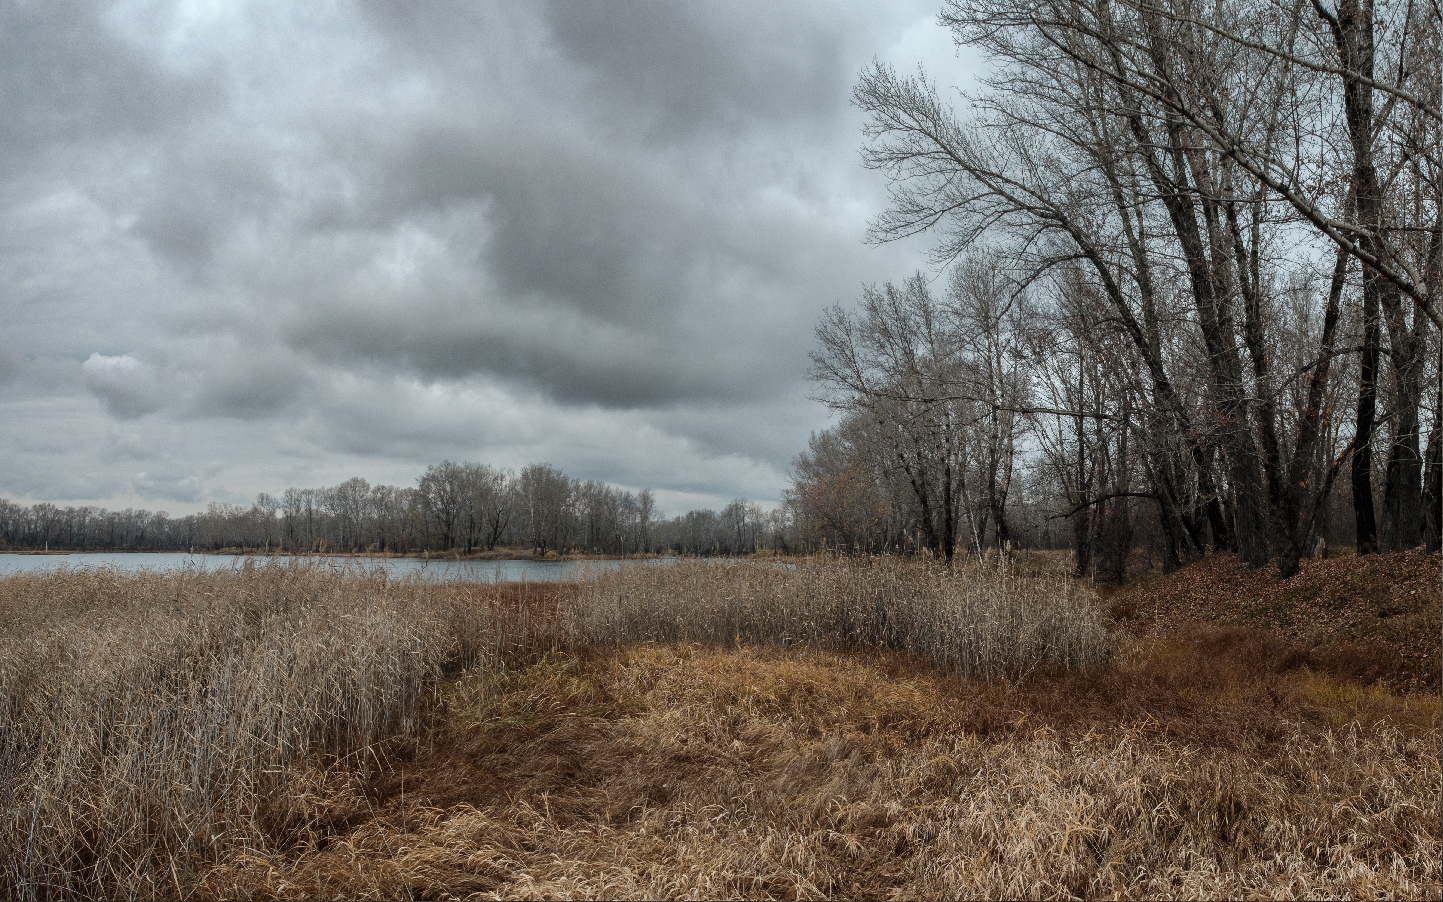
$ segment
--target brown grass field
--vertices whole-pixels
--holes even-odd
[[[1427,656],[1416,655],[1443,595],[1437,554],[1316,561],[1289,585],[1212,562],[1100,599],[1080,583],[993,566],[949,572],[920,561],[820,559],[791,567],[759,562],[636,567],[570,585],[436,585],[344,568],[280,563],[230,572],[127,574],[95,569],[0,580],[0,898],[1438,898],[1443,894],[1437,627]],[[1362,601],[1340,588],[1361,567],[1376,567]]]

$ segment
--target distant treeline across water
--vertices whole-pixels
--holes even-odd
[[[703,509],[665,520],[657,515],[651,490],[632,492],[592,480],[575,480],[549,464],[534,464],[515,472],[484,464],[443,462],[427,468],[414,487],[373,485],[358,476],[328,488],[288,488],[278,496],[262,492],[251,505],[211,503],[205,513],[173,517],[162,511],[128,509],[113,511],[93,506],[61,507],[47,502],[24,506],[0,498],[0,550],[276,550],[288,552],[471,553],[506,547],[538,552],[621,554],[664,552],[709,555],[747,554],[763,549],[789,550],[786,510],[765,511],[759,504],[736,500],[719,511]]]

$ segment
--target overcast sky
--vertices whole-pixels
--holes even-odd
[[[867,223],[886,203],[882,178],[859,167],[861,115],[848,103],[857,72],[874,56],[910,71],[920,62],[943,84],[960,84],[970,69],[935,22],[936,3],[727,3],[77,2],[22,0],[0,4],[0,498],[193,512],[213,501],[249,503],[259,491],[333,484],[351,476],[411,486],[427,465],[449,458],[517,468],[534,461],[631,489],[652,487],[667,514],[742,498],[775,503],[807,435],[830,422],[805,377],[818,312],[859,295],[861,283],[902,278],[922,264],[925,245],[874,247],[862,243]]]

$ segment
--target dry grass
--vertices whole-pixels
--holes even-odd
[[[1019,681],[1038,672],[1092,668],[1104,662],[1110,649],[1103,616],[1093,598],[1065,577],[1019,576],[1004,566],[974,566],[955,571],[937,563],[911,558],[819,558],[785,566],[740,562],[682,561],[671,567],[634,568],[602,573],[587,581],[571,629],[577,646],[644,641],[700,641],[708,644],[749,642],[855,651],[885,649],[904,651],[948,673]]]
[[[979,569],[953,576],[924,564],[881,560],[652,566],[600,576],[581,587],[440,585],[306,565],[157,575],[88,571],[0,579],[0,897],[381,898],[732,897],[1430,897],[1440,895],[1439,698],[1355,683],[1314,669],[1294,641],[1253,631],[1201,631],[1159,640],[1106,635],[1100,604],[1064,581]]]
[[[325,760],[363,773],[389,740],[414,738],[422,722],[425,694],[444,673],[493,662],[555,629],[543,598],[516,605],[497,588],[388,581],[384,574],[301,565],[273,565],[230,572],[126,573],[103,569],[14,576],[0,580],[0,832],[0,898],[183,896],[203,863],[289,841],[307,817],[304,763]]]
[[[975,682],[942,676],[892,656],[668,644],[577,656],[555,655],[512,673],[462,679],[448,696],[448,725],[431,748],[400,768],[408,783],[404,800],[393,785],[377,795],[378,817],[286,856],[248,861],[211,873],[207,886],[215,895],[290,898],[1292,898],[1304,897],[1437,898],[1440,887],[1438,701],[1373,699],[1402,715],[1397,723],[1349,720],[1338,729],[1284,720],[1271,739],[1238,735],[1235,748],[1196,745],[1168,737],[1170,717],[1050,726],[1043,694],[1022,700]],[[1003,709],[1019,701],[1008,724],[985,735],[965,729],[976,707]],[[1299,698],[1352,690],[1296,671],[1284,681]],[[1247,705],[1215,690],[1207,701],[1225,707]],[[1149,660],[1119,664],[1122,671],[1159,666]]]

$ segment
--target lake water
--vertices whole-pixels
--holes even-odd
[[[262,565],[268,561],[311,560],[335,567],[383,568],[397,578],[417,574],[429,579],[486,583],[527,580],[548,582],[578,579],[587,570],[614,569],[626,566],[652,566],[673,559],[546,561],[504,560],[498,561],[365,557],[332,557],[302,558],[231,555],[195,555],[183,553],[100,553],[58,554],[0,554],[0,578],[9,574],[71,568],[109,567],[126,570],[228,569],[238,567],[250,559]]]

